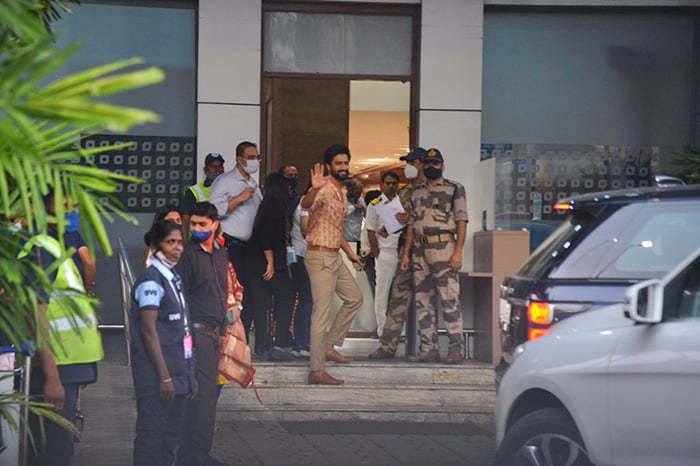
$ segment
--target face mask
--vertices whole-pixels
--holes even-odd
[[[22,230],[22,225],[21,221],[18,221],[12,225],[9,229],[9,230],[11,234],[15,234],[21,230]]]
[[[175,267],[177,263],[177,261],[172,261],[166,258],[166,257],[163,252],[159,250],[155,253],[155,257],[167,267],[171,269]]]
[[[65,231],[71,233],[77,231],[80,224],[80,218],[78,212],[74,211],[64,215],[64,219],[66,223]]]
[[[291,189],[296,189],[298,185],[298,178],[294,177],[290,178],[287,178],[288,183]]]
[[[439,169],[432,166],[428,166],[430,167],[424,168],[424,174],[427,179],[431,180],[435,180],[441,177],[442,175],[442,170]]]
[[[249,174],[253,174],[258,172],[259,166],[259,161],[257,160],[248,160],[246,166],[244,167],[244,171]]]
[[[202,243],[206,241],[212,236],[213,232],[214,231],[199,231],[191,230],[191,237],[194,242],[198,243]]]
[[[212,182],[218,177],[219,173],[217,172],[207,172],[206,175],[207,180],[210,182]]]
[[[413,179],[417,177],[418,173],[418,169],[413,165],[408,164],[404,168],[404,173],[406,178],[409,179]]]

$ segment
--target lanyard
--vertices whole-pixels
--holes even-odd
[[[183,322],[186,336],[191,334],[186,306],[183,294],[182,293],[181,279],[177,275],[173,275],[173,278],[169,282],[170,286],[177,297],[183,316]]]

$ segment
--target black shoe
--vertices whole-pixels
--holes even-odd
[[[274,346],[270,353],[271,359],[277,361],[288,361],[296,359],[294,355],[291,351],[288,351]]]
[[[414,362],[435,363],[440,362],[440,353],[436,350],[432,350],[430,351],[422,352],[417,354],[408,356],[407,359],[408,362]]]

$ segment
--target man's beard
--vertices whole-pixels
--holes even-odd
[[[348,179],[349,175],[349,171],[347,170],[341,170],[336,172],[336,171],[331,170],[331,175],[339,181],[344,181]]]

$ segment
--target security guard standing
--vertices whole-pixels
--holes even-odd
[[[369,359],[387,359],[394,358],[400,339],[404,324],[407,320],[413,297],[413,276],[411,268],[404,270],[399,263],[391,285],[388,304],[386,321],[380,337],[380,347],[369,355]],[[405,156],[399,158],[406,162],[404,173],[409,182],[397,192],[398,196],[404,211],[396,214],[397,221],[408,224],[410,218],[411,202],[415,188],[423,182],[422,159],[428,154],[423,147],[418,147]],[[402,257],[406,242],[406,230],[404,229],[399,240],[399,257]],[[415,328],[414,321],[408,321],[414,325],[407,325],[407,335],[411,326]]]
[[[425,183],[415,189],[412,198],[412,211],[407,232],[405,247],[401,262],[401,270],[408,270],[412,251],[416,311],[421,341],[420,352],[407,358],[410,362],[440,362],[437,328],[437,306],[434,298],[437,293],[448,335],[449,347],[445,362],[451,364],[463,363],[464,345],[462,316],[459,307],[459,289],[458,272],[462,266],[462,253],[466,235],[467,213],[466,194],[463,186],[456,182],[443,178],[444,160],[440,150],[431,148],[422,161]]]
[[[224,165],[225,161],[223,157],[220,153],[210,153],[206,155],[203,169],[205,176],[204,180],[196,184],[189,186],[185,191],[181,200],[179,209],[182,214],[183,238],[187,239],[189,235],[189,224],[190,218],[189,213],[196,203],[208,201],[210,197],[210,192],[211,186],[214,181],[220,174],[224,173]]]
[[[49,330],[48,343],[56,365],[65,396],[65,402],[60,414],[70,422],[74,421],[75,411],[81,385],[95,383],[97,378],[97,362],[104,358],[101,336],[97,326],[97,317],[89,298],[85,294],[85,290],[78,268],[72,260],[61,260],[65,255],[65,250],[57,239],[49,235],[42,234],[33,237],[27,242],[18,256],[19,260],[29,255],[34,247],[38,250],[41,266],[45,269],[50,269],[53,262],[61,263],[52,277],[54,290],[51,294],[45,315]],[[73,451],[73,434],[63,427],[53,422],[46,423],[43,428],[38,425],[38,420],[32,415],[30,421],[31,430],[37,441],[37,450],[30,449],[30,464],[57,465],[69,464]],[[34,395],[44,384],[43,371],[35,371],[32,378],[32,390]],[[40,430],[45,437],[45,443],[40,443],[39,434]]]

